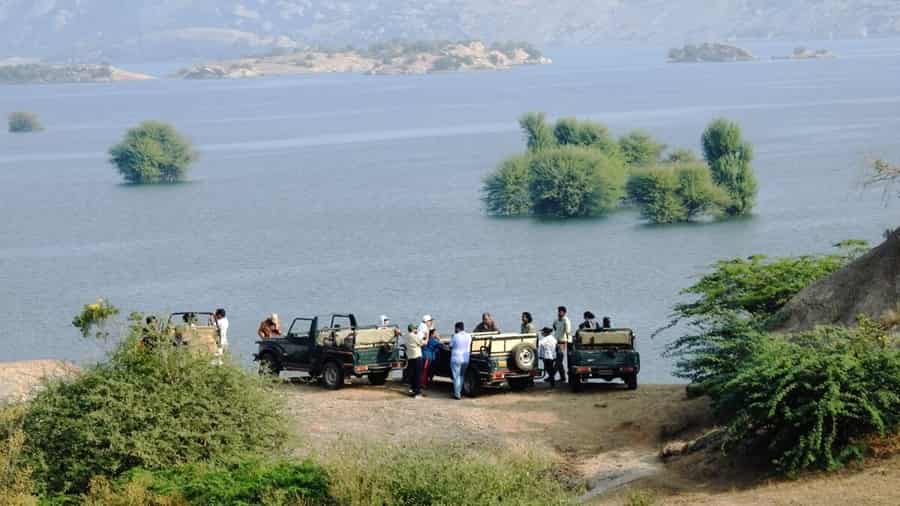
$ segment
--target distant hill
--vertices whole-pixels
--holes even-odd
[[[900,2],[893,0],[651,0],[429,0],[157,0],[0,0],[0,58],[12,56],[37,56],[55,59],[132,61],[192,57],[228,57],[317,44],[340,48],[349,44],[360,47],[397,38],[409,40],[453,40],[480,39],[488,42],[518,40],[539,44],[583,45],[613,40],[645,41],[677,45],[735,38],[810,38],[884,36],[900,35]]]

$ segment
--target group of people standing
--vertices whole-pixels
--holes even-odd
[[[562,381],[566,383],[567,353],[573,337],[572,325],[566,306],[558,306],[557,317],[549,327],[545,327],[538,333],[531,312],[525,312],[521,314],[520,334],[539,334],[538,345],[538,358],[542,361],[547,381],[555,389],[557,373]],[[409,392],[414,399],[420,397],[424,388],[433,374],[433,365],[443,344],[432,316],[426,314],[419,325],[410,324],[407,328],[407,333],[401,342],[406,351],[407,368],[404,373],[410,387]],[[464,322],[455,322],[454,333],[449,341],[451,374],[453,383],[453,399],[461,399],[463,384],[470,358],[472,337],[466,330]],[[499,325],[490,313],[484,313],[480,322],[474,328],[474,333],[491,332],[500,332]],[[608,318],[604,318],[602,326],[591,311],[586,311],[579,329],[597,330],[601,328],[610,326]]]

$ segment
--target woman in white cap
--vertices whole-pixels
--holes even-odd
[[[258,336],[262,339],[267,339],[281,335],[281,331],[278,314],[273,313],[261,322],[258,329]]]

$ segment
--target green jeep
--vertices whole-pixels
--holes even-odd
[[[463,394],[470,397],[477,397],[484,387],[499,387],[507,384],[513,391],[520,391],[534,385],[534,378],[539,374],[537,355],[537,334],[488,332],[472,334],[470,361],[464,377]],[[451,377],[449,348],[446,344],[438,353],[433,370],[436,376]]]
[[[372,385],[384,385],[392,369],[401,369],[405,367],[405,361],[401,359],[396,344],[399,331],[395,326],[382,326],[359,327],[353,314],[336,314],[328,317],[295,318],[285,336],[257,341],[258,351],[254,356],[263,374],[279,374],[283,372],[296,372],[307,373],[312,379],[320,379],[326,389],[340,389],[344,384],[345,378],[366,376]]]
[[[640,355],[634,348],[635,337],[631,328],[611,328],[609,329],[587,330],[583,329],[578,331],[568,349],[568,380],[573,392],[581,391],[584,383],[591,378],[603,379],[608,382],[618,378],[622,380],[631,391],[638,388],[637,376],[640,370]]]

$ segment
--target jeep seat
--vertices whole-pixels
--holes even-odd
[[[633,347],[634,341],[634,336],[632,330],[628,329],[611,329],[609,330],[582,330],[578,331],[575,343],[584,346],[612,346]]]

